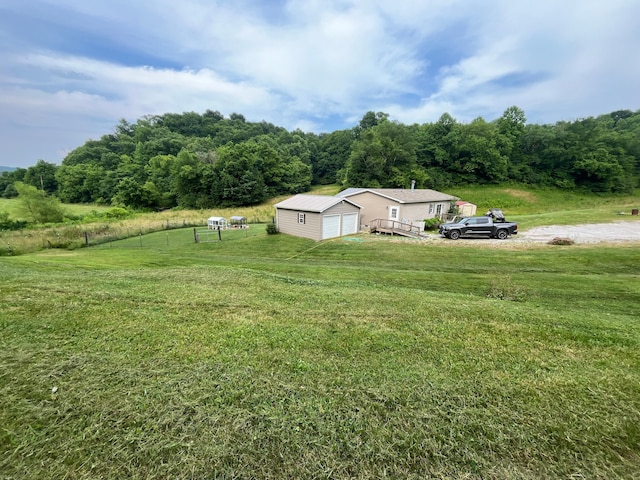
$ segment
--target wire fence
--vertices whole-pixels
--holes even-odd
[[[260,225],[253,225],[251,229],[247,223],[241,226],[226,228],[203,229],[193,228],[193,234],[195,243],[212,243],[227,240],[233,240],[258,235],[257,227]],[[266,230],[260,230],[260,233],[266,234]]]
[[[206,219],[198,220],[172,219],[159,221],[139,221],[135,222],[127,221],[72,225],[65,225],[54,227],[0,232],[0,256],[19,255],[46,249],[75,249],[108,243],[112,244],[117,241],[137,238],[142,246],[143,237],[151,233],[178,229],[193,228],[193,242],[210,242],[237,239],[255,235],[260,231],[259,224],[248,224],[243,228],[233,228],[219,231],[206,229]]]

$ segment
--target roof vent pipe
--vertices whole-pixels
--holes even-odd
[[[414,190],[415,188],[416,181],[414,180],[412,180],[411,183],[411,190]]]

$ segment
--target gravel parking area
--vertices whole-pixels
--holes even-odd
[[[536,227],[525,230],[520,230],[518,234],[510,237],[506,240],[489,239],[484,237],[459,239],[455,242],[474,244],[479,242],[496,247],[517,244],[537,243],[545,244],[558,237],[571,239],[576,244],[618,243],[625,242],[635,243],[640,241],[640,218],[634,216],[634,220],[620,221],[609,223],[574,225],[555,225]],[[438,234],[428,234],[424,237],[429,241],[437,241],[454,242]]]
[[[566,238],[570,239],[575,243],[583,244],[609,242],[617,242],[640,241],[640,219],[629,221],[619,221],[612,223],[580,225],[545,226],[532,228],[526,231],[520,232],[517,236],[511,238],[532,242],[546,243],[557,237]]]

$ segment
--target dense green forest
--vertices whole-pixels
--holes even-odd
[[[85,143],[68,154],[60,166],[39,160],[33,167],[0,173],[0,196],[10,198],[17,195],[21,183],[32,186],[67,203],[95,203],[148,209],[232,207],[258,204],[274,196],[307,192],[313,184],[340,184],[345,187],[409,187],[413,179],[417,187],[441,190],[458,185],[516,182],[606,193],[633,193],[640,183],[640,111],[625,110],[553,125],[526,124],[525,112],[515,106],[507,109],[501,117],[493,121],[478,118],[469,123],[461,123],[445,112],[436,123],[406,125],[390,120],[385,113],[367,112],[355,128],[320,134],[292,131],[264,122],[247,122],[243,115],[235,113],[226,118],[217,111],[174,113],[145,117],[132,124],[122,119],[111,133]]]

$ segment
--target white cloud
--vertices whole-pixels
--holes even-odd
[[[481,115],[492,120],[512,104],[521,107],[532,121],[547,122],[640,107],[640,63],[634,61],[640,44],[640,33],[635,24],[640,14],[640,3],[633,1],[568,0],[564,2],[433,0],[291,0],[283,2],[185,0],[181,2],[135,2],[116,0],[94,4],[79,0],[34,0],[29,9],[15,6],[18,21],[28,15],[48,20],[49,37],[34,29],[7,29],[1,38],[0,63],[0,134],[7,156],[0,158],[0,164],[33,164],[37,158],[59,162],[61,149],[81,145],[89,135],[96,137],[109,132],[121,117],[133,121],[144,115],[171,112],[218,110],[224,114],[241,113],[249,120],[265,120],[290,129],[329,130],[353,125],[369,110],[390,112],[392,118],[406,123],[436,121],[444,111],[465,122]],[[47,121],[57,134],[46,133]],[[345,122],[325,124],[328,118]],[[33,141],[36,130],[42,141]]]
[[[240,82],[230,82],[208,69],[184,70],[157,69],[152,67],[130,67],[78,57],[43,54],[32,54],[22,59],[21,64],[40,71],[47,83],[65,71],[66,82],[73,91],[57,90],[50,92],[38,89],[5,91],[0,94],[0,102],[9,106],[81,113],[91,111],[110,116],[125,112],[138,116],[146,114],[174,111],[180,112],[189,110],[204,111],[203,105],[219,108],[226,107],[233,111],[258,104],[274,109],[278,100],[264,89]]]
[[[640,4],[622,1],[618,2],[564,2],[560,3],[494,2],[475,13],[475,22],[470,33],[475,45],[460,61],[440,70],[437,92],[424,96],[420,104],[406,109],[396,108],[398,118],[406,121],[433,120],[445,110],[466,122],[480,115],[491,120],[512,104],[523,108],[533,122],[549,122],[605,113],[620,108],[637,109],[640,105],[640,94],[635,87],[640,79],[640,63],[633,61],[640,43],[640,32],[632,26],[640,12]]]
[[[394,91],[402,89],[406,78],[419,68],[419,64],[402,45],[386,41],[385,20],[376,12],[354,7],[337,9],[310,2],[292,5],[286,13],[294,18],[284,25],[277,23],[258,23],[253,19],[242,19],[234,24],[233,30],[224,29],[211,40],[227,43],[220,50],[215,49],[210,53],[212,65],[215,61],[224,70],[241,72],[253,82],[281,92],[289,96],[313,101],[353,103],[352,99],[372,94],[381,90]]]

